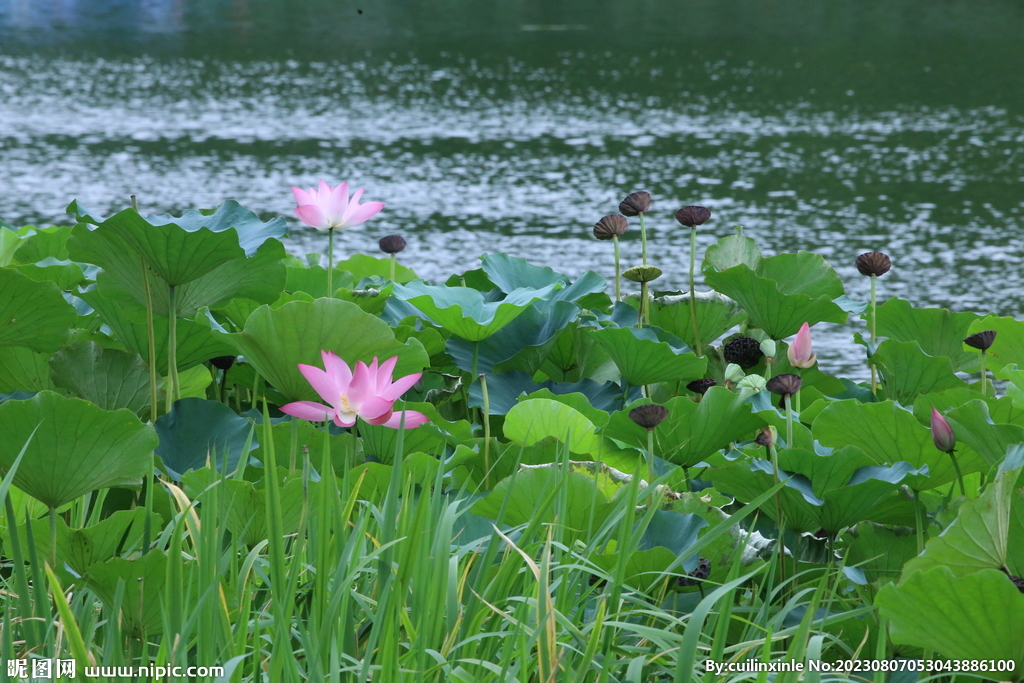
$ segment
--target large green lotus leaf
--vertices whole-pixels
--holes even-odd
[[[573,383],[553,382],[549,380],[535,383],[529,375],[515,370],[488,377],[489,415],[504,415],[516,405],[523,394],[532,394],[543,389],[558,394],[571,394],[578,395],[594,409],[610,412],[622,406],[622,388],[613,383],[600,384],[588,379]],[[471,406],[483,407],[481,382],[477,381],[470,385],[469,389]],[[640,387],[634,387],[629,395],[639,399]],[[608,419],[606,414],[601,424]]]
[[[914,309],[908,301],[893,297],[876,308],[877,332],[879,336],[902,342],[917,341],[924,352],[931,356],[948,356],[954,371],[976,371],[979,354],[965,351],[962,341],[967,335],[971,324],[981,316],[968,312],[952,312],[943,308]],[[868,320],[868,312],[861,316]]]
[[[0,405],[0,470],[6,473],[26,442],[30,444],[15,475],[14,484],[48,506],[58,507],[94,490],[108,487],[140,485],[144,474],[149,471],[152,454],[159,441],[152,427],[144,424],[128,410],[106,411],[84,400],[64,397],[49,391],[42,391],[30,400],[8,401]],[[39,427],[30,443],[28,437]]]
[[[313,468],[320,472],[324,445],[324,436],[323,431],[310,422],[296,418],[292,418],[295,424],[296,438],[296,461],[299,467],[307,456]],[[335,472],[340,474],[355,464],[355,435],[350,433],[330,435],[330,456]],[[272,425],[270,429],[273,440],[277,462],[283,464],[287,463],[291,454],[292,425],[290,421]],[[261,443],[250,453],[251,457],[261,462],[266,462],[266,443]],[[265,439],[265,428],[260,428],[256,433],[261,439]]]
[[[1019,406],[1024,407],[1024,369],[1020,369],[1015,363],[1011,363],[997,370],[993,373],[997,378],[1007,380],[1006,391],[1006,395],[1012,399]]]
[[[572,453],[587,454],[597,451],[601,445],[601,440],[596,433],[596,426],[581,413],[566,404],[550,399],[530,399],[516,405],[506,415],[504,426],[504,437],[525,446],[529,446],[545,438],[551,437],[566,445]]]
[[[762,418],[752,412],[747,393],[734,393],[724,387],[711,387],[698,404],[684,396],[671,399],[665,405],[669,412],[668,417],[654,429],[655,454],[678,465],[690,468],[732,442],[752,438],[765,424]],[[647,449],[647,430],[630,420],[628,409],[614,413],[602,431],[602,435],[641,449]]]
[[[406,402],[395,404],[395,410],[411,410],[424,413],[431,421],[413,429],[406,429],[403,435],[403,453],[408,454],[419,451],[435,455],[443,455],[446,445],[456,446],[473,439],[472,428],[466,420],[452,422],[444,419],[438,412],[435,406],[429,403]],[[396,451],[399,434],[397,429],[379,425],[371,425],[360,421],[358,428],[365,454],[376,458],[381,462],[387,464],[392,462]]]
[[[144,529],[146,511],[144,507],[138,507],[132,510],[119,510],[94,525],[80,529],[68,527],[62,516],[57,516],[56,545],[57,568],[63,569],[65,563],[79,575],[83,575],[92,564],[105,561],[127,551],[136,550],[140,547]],[[49,519],[37,519],[32,521],[31,526],[37,555],[42,558],[51,556]],[[19,524],[18,531],[24,548],[27,541],[27,528]],[[153,512],[151,523],[153,528],[160,528],[162,521],[160,515]]]
[[[1013,403],[1011,399],[1004,397],[996,401],[978,398],[950,411],[945,415],[958,441],[967,445],[990,465],[998,465],[1006,456],[1007,448],[1013,444],[1024,443],[1024,412]]]
[[[506,252],[496,254],[485,254],[481,257],[482,268],[488,279],[504,292],[509,293],[522,288],[539,288],[551,285],[567,286],[570,280],[568,276],[558,273],[549,267],[533,265],[523,258],[509,256]]]
[[[887,397],[905,405],[910,405],[919,395],[944,391],[949,389],[967,387],[966,382],[955,375],[949,357],[925,355],[917,341],[901,342],[892,339],[881,342],[875,354],[870,357],[871,362],[878,365],[881,371],[883,384]]]
[[[87,280],[81,266],[73,262],[65,260],[60,260],[50,257],[34,263],[8,266],[9,268],[25,275],[36,282],[53,282],[61,291],[70,290]]]
[[[256,213],[241,206],[234,200],[228,200],[213,210],[187,210],[179,217],[168,214],[146,216],[146,220],[154,226],[160,226],[173,224],[188,232],[195,232],[205,229],[218,233],[236,230],[238,235],[238,243],[248,256],[252,256],[265,242],[273,238],[279,238],[288,234],[288,227],[283,217],[276,217],[267,222],[262,221]]]
[[[163,627],[165,594],[167,590],[167,570],[170,560],[163,550],[152,550],[143,556],[130,560],[117,557],[91,566],[84,577],[85,585],[100,598],[107,610],[114,610],[119,582],[124,584],[121,608],[122,628],[136,637],[142,636],[143,632],[149,637],[161,634]],[[184,594],[171,598],[182,601],[184,614],[191,614],[200,593],[197,583],[200,573],[195,561],[183,561],[183,576],[186,583]]]
[[[655,593],[672,578],[665,576],[664,572],[677,558],[668,548],[658,546],[643,550],[637,550],[630,554],[625,562],[624,575],[624,584],[644,593]],[[608,552],[592,555],[588,558],[612,577],[621,558],[611,547]],[[676,573],[683,573],[677,567]],[[711,568],[715,568],[714,561]]]
[[[755,271],[763,257],[754,239],[737,234],[721,238],[713,245],[707,249],[702,264],[702,271],[710,268],[717,271],[722,271],[743,264]]]
[[[49,360],[50,353],[37,353],[29,348],[16,346],[8,347],[0,346],[0,394],[15,391],[35,392],[48,389],[53,390],[57,389],[50,378]]]
[[[556,337],[548,350],[548,354],[541,366],[541,371],[554,381],[565,382],[576,382],[582,380],[587,374],[588,367],[599,366],[610,359],[602,348],[591,335],[588,328],[583,328],[578,321],[569,323]]]
[[[290,293],[297,292],[305,292],[315,298],[328,297],[327,284],[327,270],[319,265],[307,266],[309,267],[291,266],[286,267],[286,279],[285,290]],[[342,270],[336,268],[332,280],[332,287],[337,288],[351,288],[355,286],[356,280],[350,272]]]
[[[701,343],[706,346],[719,338],[727,331],[745,320],[748,315],[739,304],[717,292],[697,292],[695,298]],[[652,298],[650,308],[651,324],[664,330],[680,338],[688,345],[693,347],[695,342],[691,317],[690,296],[688,292],[676,295],[665,294]],[[635,303],[631,297],[630,304]]]
[[[634,386],[659,382],[689,380],[703,377],[707,367],[707,358],[699,358],[680,340],[658,328],[620,328],[595,329],[591,334],[605,350],[618,368],[625,383]]]
[[[1015,364],[1019,366],[1024,366],[1024,321],[1019,321],[1011,317],[998,317],[993,314],[984,318],[975,320],[968,329],[968,335],[983,331],[996,331],[997,335],[987,352],[988,358],[987,367],[992,370],[996,370],[1008,364]],[[963,345],[964,352],[978,354],[977,350]]]
[[[94,290],[78,295],[93,307],[128,350],[148,360],[149,356],[145,309],[135,302],[107,299]],[[179,370],[184,370],[218,356],[235,355],[236,351],[222,336],[214,333],[209,326],[195,321],[179,320],[176,326],[177,348],[177,362]],[[154,316],[154,323],[158,374],[166,375],[168,370],[168,353],[169,320],[162,316]]]
[[[482,340],[500,330],[525,311],[532,302],[550,297],[558,284],[536,289],[523,288],[511,292],[501,301],[487,302],[481,292],[467,287],[428,286],[421,281],[415,281],[405,285],[396,285],[394,295],[419,309],[441,327],[462,338],[473,342]]]
[[[378,277],[390,279],[390,257],[377,258],[364,254],[356,254],[347,259],[340,261],[335,264],[336,269],[351,272],[355,283],[359,283],[362,279],[369,277]],[[402,283],[407,283],[417,279],[417,275],[412,268],[401,265],[401,256],[399,255],[395,270],[395,282]]]
[[[611,499],[617,487],[606,481],[606,474],[595,478],[591,472],[579,466],[571,466],[570,471],[564,473],[557,467],[528,467],[502,480],[482,499],[476,502],[471,509],[471,513],[492,519],[498,519],[505,505],[504,524],[514,526],[539,520],[543,524],[554,524],[559,506],[564,504],[566,518],[556,520],[566,530],[579,533],[599,528],[612,509]],[[556,490],[558,500],[552,500],[552,493]]]
[[[535,365],[539,366],[546,356],[556,334],[577,317],[580,310],[579,305],[566,301],[534,302],[520,315],[500,330],[478,343],[453,336],[447,340],[446,349],[458,367],[467,372],[472,372],[474,355],[476,353],[478,373],[491,373],[499,363],[509,360],[528,349],[534,349],[536,358]],[[526,371],[536,371],[536,367],[522,369]]]
[[[274,302],[285,288],[285,269],[280,261],[285,255],[283,245],[276,240],[267,240],[252,257],[231,259],[207,273],[176,288],[176,310],[179,318],[192,316],[201,308],[223,306],[236,299],[250,299],[260,304]],[[120,272],[107,270],[101,273],[97,280],[100,292],[108,298],[132,299],[145,306],[146,293],[141,262],[136,260],[134,269],[131,263],[125,263]],[[149,270],[149,281],[154,310],[158,315],[169,316],[170,306],[168,283],[154,271]]]
[[[347,474],[351,482],[360,482],[357,498],[377,504],[384,499],[390,487],[393,466],[372,462],[368,462],[355,467]],[[402,464],[403,479],[409,481],[425,490],[430,490],[436,482],[440,461],[435,457],[427,454],[412,452],[405,457]]]
[[[189,470],[197,470],[206,466],[208,462],[218,471],[224,471],[226,461],[226,472],[233,472],[246,454],[245,447],[248,441],[250,450],[258,445],[258,439],[249,420],[236,414],[232,409],[222,403],[196,398],[184,398],[174,402],[171,412],[158,417],[155,427],[160,441],[155,453],[160,456],[169,473],[176,479]]]
[[[916,535],[911,527],[901,527],[891,528],[871,522],[861,522],[844,534],[845,562],[847,566],[861,568],[869,582],[889,583],[897,580],[905,562],[916,556],[918,552]]]
[[[376,357],[382,362],[394,356],[399,358],[393,375],[395,379],[420,371],[430,362],[419,340],[412,338],[405,344],[396,341],[393,330],[382,320],[365,312],[354,304],[333,299],[322,298],[312,302],[294,301],[275,309],[265,304],[250,315],[241,333],[218,335],[234,347],[278,391],[290,400],[308,400],[323,402],[298,370],[299,363],[323,367],[321,350],[334,351],[352,367],[360,360],[368,364]]]
[[[149,374],[146,365],[138,354],[104,348],[92,341],[68,345],[53,355],[49,362],[52,380],[55,385],[71,390],[74,394],[95,404],[105,410],[115,410],[124,408],[137,413],[150,403]]]
[[[54,352],[67,340],[70,329],[76,324],[78,315],[74,307],[66,301],[58,287],[53,282],[37,282],[20,273],[8,268],[0,268],[0,346],[24,346],[39,352]]]
[[[964,660],[1008,660],[1014,663],[1015,672],[993,674],[1001,680],[1019,680],[1024,672],[1024,640],[1019,625],[1024,622],[1024,597],[1005,574],[991,568],[965,576],[957,576],[947,567],[939,566],[926,571],[913,571],[898,584],[885,585],[878,593],[875,603],[890,625],[890,636],[894,643],[921,647],[938,654],[941,659]]]
[[[907,462],[916,470],[928,466],[929,476],[908,476],[906,482],[913,490],[927,490],[953,482],[957,477],[950,457],[934,446],[930,429],[920,424],[911,412],[891,401],[864,403],[850,399],[833,402],[820,413],[812,425],[812,434],[823,446],[838,447],[856,445],[880,465],[891,465],[901,461]],[[957,458],[964,475],[987,469],[985,462],[975,454],[965,453]]]
[[[217,472],[206,468],[188,472],[182,476],[182,487],[190,499],[206,504],[211,498],[210,486],[219,486],[217,504],[229,530],[250,547],[268,539],[268,516],[266,505],[265,478],[257,484],[247,481],[221,478]],[[295,476],[280,483],[281,524],[285,535],[297,533],[304,500],[318,500],[315,490],[321,482],[303,482],[301,477]]]
[[[68,251],[73,260],[94,263],[109,271],[119,281],[126,283],[138,278],[138,267],[131,278],[125,277],[121,270],[141,257],[146,264],[170,286],[179,286],[203,276],[230,260],[244,258],[246,252],[239,244],[239,234],[233,227],[217,233],[203,226],[191,232],[173,223],[154,225],[142,217],[136,210],[129,208],[118,213],[91,229],[84,222],[77,225],[68,242]]]
[[[21,248],[28,236],[34,235],[37,228],[34,226],[24,226],[20,228],[14,228],[3,223],[0,223],[0,267],[5,267],[12,263],[14,258],[14,254]]]
[[[744,263],[720,272],[710,268],[704,270],[705,282],[716,290],[738,302],[748,313],[750,326],[764,330],[772,339],[781,339],[797,333],[804,322],[812,325],[821,322],[845,323],[848,314],[832,300],[844,294],[837,276],[821,257],[804,252],[795,255],[785,254],[760,260],[757,273]],[[778,277],[779,281],[759,274],[763,272]]]
[[[48,258],[63,260],[69,259],[66,247],[66,242],[72,231],[72,226],[53,226],[42,228],[27,226],[22,231],[24,238],[20,242],[11,262],[18,264],[33,264]]]
[[[1018,472],[1012,471],[1001,474],[993,485],[989,486],[979,498],[965,502],[960,508],[957,518],[944,531],[941,536],[929,540],[924,553],[907,563],[904,574],[919,570],[928,570],[938,565],[947,566],[955,575],[966,575],[986,568],[999,569],[1006,568],[1012,575],[1021,576],[1024,572],[1024,493],[1014,490]]]

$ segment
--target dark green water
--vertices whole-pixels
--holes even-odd
[[[590,237],[590,226],[631,190],[646,189],[655,196],[652,260],[666,271],[665,287],[684,284],[689,239],[671,217],[681,204],[704,204],[715,216],[700,232],[701,250],[739,222],[767,253],[804,248],[824,254],[843,275],[852,298],[865,298],[868,285],[852,266],[858,252],[877,249],[891,254],[895,268],[879,283],[882,297],[895,294],[920,304],[1024,316],[1021,224],[1024,213],[1024,5],[1006,0],[932,2],[921,0],[563,2],[373,1],[124,0],[119,2],[0,0],[0,219],[13,223],[60,222],[67,202],[76,197],[99,213],[117,210],[136,192],[145,210],[163,212],[216,204],[230,196],[265,214],[293,215],[289,185],[348,180],[388,206],[378,217],[339,239],[341,252],[374,251],[379,236],[399,231],[410,239],[404,258],[428,279],[475,266],[476,254],[503,250],[575,275],[587,269],[611,273],[611,249]],[[822,325],[814,340],[825,369],[861,376],[859,351],[841,327]],[[294,250],[323,250],[321,235],[304,230]],[[638,261],[639,241],[635,231],[625,252]]]

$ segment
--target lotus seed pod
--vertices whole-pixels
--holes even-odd
[[[684,206],[676,212],[675,217],[680,224],[687,227],[695,227],[701,225],[711,218],[711,212],[707,208],[700,206]]]
[[[235,356],[220,356],[209,359],[209,361],[215,368],[226,371],[232,367],[235,362],[236,358]]]
[[[773,427],[769,426],[761,430],[758,434],[755,440],[756,443],[767,448],[773,445],[776,439],[774,429]]]
[[[800,390],[802,382],[800,376],[790,373],[784,373],[773,377],[766,383],[766,388],[773,393],[781,395],[786,398],[795,394]]]
[[[654,266],[646,265],[648,266],[635,266],[622,273],[622,277],[637,283],[647,283],[655,280],[662,275],[662,270]]]
[[[645,428],[651,430],[667,418],[668,414],[668,409],[661,405],[655,404],[648,404],[632,409],[629,414],[630,419],[640,426]]]
[[[382,252],[389,254],[395,254],[403,251],[407,244],[406,240],[401,235],[389,235],[379,239],[379,247]]]
[[[594,225],[593,232],[594,236],[599,240],[610,240],[614,237],[624,234],[628,228],[628,222],[624,216],[617,214],[610,214],[602,218]]]
[[[693,571],[689,572],[687,577],[677,577],[677,585],[682,586],[694,586],[699,584],[701,580],[705,580],[709,577],[712,566],[710,560],[704,557],[699,557],[697,566]]]
[[[862,275],[879,277],[887,273],[891,267],[891,262],[889,256],[880,252],[869,252],[861,254],[857,258],[855,264],[858,270]]]
[[[963,343],[973,348],[983,351],[987,351],[993,343],[997,333],[997,331],[984,331],[973,334],[964,339]]]
[[[713,379],[709,379],[705,378],[692,381],[687,384],[686,388],[690,391],[698,394],[703,395],[712,387],[717,385],[717,381]]]
[[[754,367],[761,359],[764,355],[760,347],[760,343],[754,339],[749,337],[735,337],[726,343],[723,348],[723,354],[726,361],[731,363],[735,363],[745,370]]]
[[[632,192],[620,203],[619,208],[620,213],[625,216],[635,216],[645,213],[650,209],[652,202],[651,196],[647,191]]]

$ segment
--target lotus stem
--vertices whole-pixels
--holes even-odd
[[[696,226],[691,226],[690,247],[689,283],[690,287],[690,303],[691,317],[694,334],[695,349],[697,357],[702,357],[702,350],[699,331],[699,326],[697,318],[697,310],[695,296],[695,263],[696,241]]]
[[[961,493],[966,498],[967,497],[962,473],[953,450],[951,450],[947,453],[950,457],[956,473]]]
[[[396,261],[396,254],[391,254],[390,259],[390,279],[393,283],[395,281]]]
[[[56,569],[57,527],[57,515],[55,507],[49,505],[50,550],[49,563],[51,568]]]
[[[795,406],[795,412],[797,415],[798,420],[801,412],[801,392],[799,391],[794,394]]]
[[[785,582],[785,564],[784,531],[785,526],[784,521],[784,515],[781,497],[781,491],[777,491],[775,495],[776,509],[776,518],[778,530],[778,536],[777,543],[780,553],[780,577],[783,583]],[[773,440],[768,447],[772,463],[775,484],[778,485],[781,481],[780,471],[777,447]],[[788,443],[786,447],[790,447]]]
[[[490,434],[489,413],[489,397],[485,373],[481,373],[479,376],[481,383],[483,403],[483,422],[485,439],[484,444],[484,466],[485,470],[484,479],[484,485],[485,489],[489,489],[490,460],[489,451]]]
[[[870,315],[871,351],[873,356],[876,339],[876,286],[877,276],[873,275],[870,278],[870,301],[869,305]],[[872,362],[871,367],[871,386],[872,394],[877,397],[877,367]]]
[[[146,313],[149,377],[150,391],[150,410],[151,424],[155,425],[158,415],[157,375],[155,337],[154,310],[151,287],[145,260],[140,255],[140,266],[143,276],[143,280],[146,299]],[[146,479],[146,499],[145,503],[146,517],[144,521],[142,555],[147,554],[152,540],[151,515],[153,509],[154,473],[155,462],[151,458]],[[137,196],[133,194],[131,198],[132,208],[138,212]]]
[[[787,433],[786,444],[787,448],[793,448],[793,401],[794,395],[786,395],[787,425]]]
[[[642,212],[638,214],[640,223],[642,251],[642,265],[647,266],[647,240],[644,216]]]
[[[648,477],[649,487],[653,487],[653,483],[655,479],[654,460],[654,444],[653,429],[647,429],[647,442],[648,446],[646,455],[648,470]]]
[[[177,313],[176,288],[173,284],[168,287],[169,297],[169,317],[168,340],[168,375],[169,385],[166,395],[166,412],[170,412],[173,402],[179,398],[180,390],[178,386],[178,380],[176,352],[176,323]]]
[[[327,296],[332,298],[334,293],[333,286],[334,251],[334,228],[329,228],[328,231],[329,238],[328,253],[327,288]]]
[[[923,525],[921,507],[922,509],[923,503],[920,497],[920,492],[915,490],[914,493],[915,502],[914,506],[917,538],[917,549],[919,555],[924,549]]]
[[[980,363],[981,377],[981,392],[984,397],[987,397],[988,393],[987,384],[988,386],[987,375],[987,355],[986,350],[982,350]]]
[[[641,290],[640,313],[637,327],[642,328],[646,322],[646,324],[650,325],[649,316],[649,305],[648,282],[641,282]]]
[[[692,492],[692,484],[690,476],[688,470],[690,469],[687,467],[683,467],[685,483],[686,487],[686,492]]]
[[[296,466],[297,455],[298,449],[298,420],[293,416],[290,421],[291,423],[290,443],[289,452],[289,472],[295,471]]]
[[[615,302],[621,301],[621,279],[620,256],[620,248],[617,234],[612,236],[614,248],[615,270]]]

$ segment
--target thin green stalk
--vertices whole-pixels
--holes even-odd
[[[168,380],[169,386],[166,392],[165,412],[170,412],[174,401],[180,398],[180,390],[178,384],[176,349],[177,344],[176,337],[176,320],[177,316],[176,295],[176,287],[172,285],[168,287],[169,295],[169,318],[168,341]]]
[[[869,302],[872,352],[873,354],[876,341],[876,285],[877,277],[873,275],[870,278],[870,304]],[[871,364],[871,386],[872,394],[877,396],[877,368],[875,364]]]
[[[987,354],[985,350],[982,350],[980,362],[981,378],[981,392],[983,396],[988,397],[988,392],[987,367],[986,369]]]
[[[917,543],[918,555],[924,550],[924,540],[923,529],[922,512],[923,502],[920,497],[920,492],[915,490],[913,493],[915,498],[914,505],[915,518],[917,537]]]
[[[490,439],[489,406],[489,397],[485,373],[480,373],[479,378],[481,383],[483,403],[484,450],[484,489],[489,490],[490,457],[489,453]]]
[[[793,395],[786,396],[787,422],[787,433],[786,444],[787,448],[793,448]]]
[[[641,232],[642,254],[642,265],[646,266],[648,264],[647,257],[647,238],[644,217],[643,213],[639,213],[640,228]]]
[[[691,226],[689,279],[690,291],[690,302],[691,316],[694,335],[696,356],[702,357],[702,348],[700,339],[695,296],[695,264],[696,242],[696,226]]]
[[[390,261],[390,279],[393,283],[395,281],[396,261],[396,254],[391,254]]]
[[[647,429],[647,442],[648,446],[647,450],[648,480],[648,486],[653,489],[653,483],[655,479],[654,460],[654,444],[653,429]]]
[[[293,415],[290,420],[291,424],[290,438],[289,455],[289,466],[288,471],[291,472],[295,471],[296,467],[298,450],[298,420]]]
[[[642,282],[641,285],[640,313],[638,321],[638,327],[642,328],[645,323],[649,324],[649,305],[648,282]]]
[[[333,286],[334,251],[334,228],[328,228],[329,239],[328,258],[327,283],[327,296],[332,298],[334,293]]]
[[[955,471],[956,472],[960,490],[965,499],[967,497],[962,473],[953,450],[949,450],[948,454],[952,461]]]
[[[49,567],[56,567],[57,528],[57,515],[55,507],[49,506],[49,513],[50,541],[50,548]]]
[[[151,286],[145,261],[140,256],[140,267],[142,271],[146,300],[146,314],[149,367],[150,401],[150,412],[151,424],[155,424],[158,416],[157,373],[155,338],[154,311]],[[151,518],[153,506],[154,472],[155,463],[151,457],[146,479],[146,517],[144,523],[143,543],[142,554],[148,553],[152,537]],[[133,208],[137,209],[137,203],[134,195],[132,195]]]
[[[781,491],[776,491],[775,496],[777,518],[778,534],[777,544],[780,552],[780,579],[783,584],[785,583],[785,564],[784,531],[785,527],[783,510],[781,498]],[[781,481],[777,446],[772,442],[769,446],[769,451],[772,462],[775,484],[778,485]]]
[[[620,254],[620,248],[617,234],[612,236],[614,248],[615,268],[615,302],[621,301],[621,281]]]

